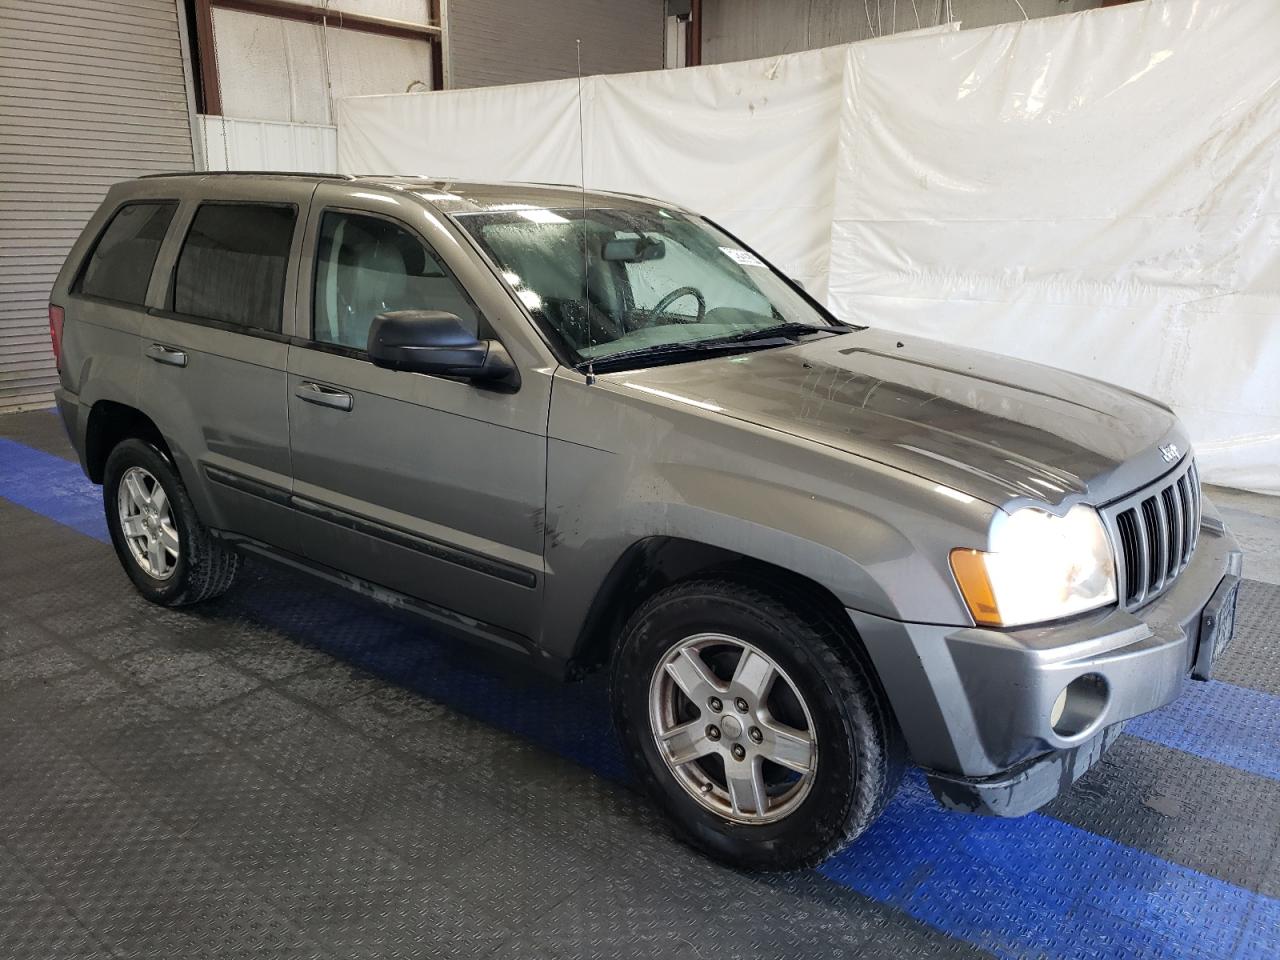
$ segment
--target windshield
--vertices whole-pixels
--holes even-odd
[[[649,352],[665,353],[792,323],[832,328],[828,318],[788,285],[774,269],[707,222],[662,209],[555,209],[512,204],[499,211],[457,215],[458,221],[484,248],[537,321],[581,362]],[[588,302],[584,300],[584,264],[587,275]]]

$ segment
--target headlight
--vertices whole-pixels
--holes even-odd
[[[982,625],[1013,626],[1057,619],[1116,602],[1115,568],[1111,547],[1101,520],[1093,508],[1078,504],[1061,518],[1031,507],[997,515],[990,530],[988,551],[958,548],[951,552],[950,563],[960,590],[975,621]]]

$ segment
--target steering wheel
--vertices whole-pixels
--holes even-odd
[[[698,313],[692,322],[702,322],[705,316],[707,307],[705,297],[697,288],[690,286],[683,286],[673,290],[661,298],[658,303],[645,314],[638,326],[640,328],[647,327],[673,303],[684,296],[691,296],[695,298],[698,304]]]

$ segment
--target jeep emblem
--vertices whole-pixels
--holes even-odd
[[[1158,448],[1161,455],[1165,462],[1172,462],[1178,458],[1180,453],[1178,446],[1174,442]]]

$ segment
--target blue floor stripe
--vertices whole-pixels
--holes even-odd
[[[14,503],[103,542],[111,542],[104,516],[101,489],[90,483],[77,464],[0,436],[0,496]]]
[[[1211,680],[1207,683],[1187,681],[1178,700],[1157,712],[1137,718],[1126,725],[1127,733],[1274,780],[1280,780],[1280,697],[1229,683]]]
[[[1002,957],[1045,956],[1059,958],[1177,957],[1274,959],[1280,949],[1280,902],[1039,814],[1011,821],[949,814],[937,807],[922,779],[913,775],[872,829],[851,849],[818,868],[822,874]]]
[[[1280,903],[1037,813],[1019,820],[996,820],[948,813],[937,807],[919,775],[912,775],[878,822],[857,844],[819,868],[828,879],[900,909],[941,931],[1001,956],[1066,958],[1179,957],[1272,960],[1280,955]],[[570,687],[528,685],[485,669],[453,644],[424,640],[420,628],[378,614],[359,601],[294,580],[248,585],[229,597],[230,615],[247,617],[494,726],[506,729],[616,781],[628,782],[619,746],[598,733],[607,723],[607,697],[599,682]],[[1246,745],[1221,743],[1210,732],[1261,729],[1276,712],[1278,699],[1218,682],[1189,690],[1199,706],[1183,701],[1144,720],[1143,736],[1225,762],[1238,758],[1245,769],[1267,769],[1266,757]],[[73,463],[0,439],[0,496],[97,538],[106,539],[99,497]],[[1216,710],[1219,723],[1203,722],[1203,710]]]

